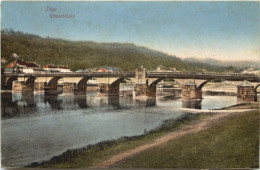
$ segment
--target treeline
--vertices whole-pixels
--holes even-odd
[[[5,30],[1,30],[1,46],[2,58],[5,58],[9,62],[13,61],[12,53],[16,53],[21,59],[38,63],[43,66],[47,64],[64,65],[68,65],[72,70],[92,68],[96,68],[102,66],[106,66],[117,67],[124,71],[132,71],[141,66],[145,66],[149,70],[154,70],[159,66],[163,69],[167,69],[173,67],[180,71],[188,71],[233,72],[238,72],[242,70],[231,66],[229,67],[222,67],[201,63],[185,62],[179,58],[165,54],[164,53],[148,49],[144,47],[139,47],[133,44],[125,43],[98,43],[87,41],[72,41],[50,38],[43,38],[37,35],[27,34],[20,31],[16,32],[10,29],[9,30]]]

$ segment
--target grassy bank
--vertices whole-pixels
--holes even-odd
[[[136,168],[140,167],[145,168],[257,168],[259,160],[259,111],[250,111],[250,112],[226,118],[226,119],[217,123],[210,128],[204,131],[183,137],[146,151],[133,156],[114,165],[114,167],[127,167]]]
[[[147,133],[144,135],[132,137],[126,137],[116,140],[103,142],[83,148],[74,150],[69,150],[63,153],[62,155],[53,157],[51,160],[40,163],[33,163],[28,167],[38,167],[61,168],[71,168],[90,167],[110,158],[112,156],[137,147],[148,143],[157,138],[165,135],[168,133],[176,131],[184,125],[192,124],[209,116],[212,116],[212,114],[201,114],[199,115],[189,114],[177,120],[169,120],[164,122],[163,126]],[[226,134],[230,134],[234,133],[239,135],[235,140],[234,144],[239,146],[240,143],[235,143],[239,138],[248,140],[248,143],[244,142],[240,144],[247,144],[246,147],[252,148],[247,153],[254,153],[255,145],[254,145],[256,136],[255,130],[258,130],[258,122],[259,118],[255,116],[257,112],[253,113],[244,114],[246,115],[250,115],[247,120],[250,122],[250,126],[244,122],[243,126],[246,126],[242,128],[249,131],[242,132],[236,132],[240,127],[233,124],[235,128],[227,128]],[[153,163],[157,162],[157,166],[153,164],[142,164],[134,159],[140,159],[135,156],[114,166],[118,167],[168,167],[163,164],[153,160],[145,160],[145,156],[141,158],[143,158],[143,162],[147,161]],[[194,139],[194,143],[193,144],[196,150],[200,143],[206,142],[209,138],[213,144],[217,142],[219,146],[226,145],[227,140],[222,141],[222,137],[226,137],[225,136],[219,136],[215,138],[205,137],[205,140],[202,135],[201,138],[206,141],[202,141],[199,137]],[[189,141],[182,140],[183,138],[176,140],[177,141],[188,142],[186,148],[185,147],[187,157],[182,162],[189,162]],[[219,129],[224,125],[217,125],[219,132],[209,133],[208,135],[216,136],[220,134],[223,129]],[[140,154],[136,156],[141,156],[146,153],[153,151],[154,149],[150,151],[146,151],[140,155]],[[256,154],[252,154],[250,159],[254,160]],[[210,152],[206,152],[207,153],[199,156],[206,157]],[[185,155],[175,155],[178,157],[184,158]],[[227,151],[233,149],[229,144]],[[160,151],[158,150],[153,154],[158,155]],[[241,136],[241,134],[245,133],[249,136]],[[169,157],[169,162],[175,158]],[[225,120],[226,124],[230,124],[228,120]],[[254,119],[248,119],[253,115]],[[162,151],[162,155],[164,155],[165,151]],[[216,152],[212,149],[211,152]],[[135,162],[133,165],[131,161]],[[234,121],[231,118],[230,121]],[[214,143],[214,139],[217,141]],[[210,132],[213,130],[211,128]],[[167,146],[165,148],[167,151]]]

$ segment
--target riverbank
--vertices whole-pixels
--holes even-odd
[[[209,122],[215,120],[220,120],[227,117],[232,117],[234,112],[226,112],[226,114],[223,113],[219,114],[188,114],[182,117],[177,120],[169,120],[164,122],[163,126],[154,130],[145,133],[144,135],[131,137],[124,137],[120,139],[116,140],[103,142],[83,148],[79,149],[66,151],[62,155],[54,157],[51,160],[40,163],[34,163],[27,167],[38,167],[61,168],[69,168],[92,167],[108,167],[112,166],[123,167],[131,167],[131,164],[120,164],[119,160],[120,161],[130,156],[137,155],[140,153],[145,153],[157,145],[152,145],[151,148],[144,148],[140,150],[143,147],[148,144],[152,144],[159,140],[160,141],[160,138],[167,138],[168,136],[169,141],[165,140],[161,143],[159,142],[158,146],[173,140],[177,141],[181,139],[174,139],[174,133],[175,135],[186,129],[186,130],[191,129],[200,123],[204,123],[205,127],[208,128]],[[243,105],[243,109],[259,108],[259,105],[256,103],[247,105]],[[240,109],[242,105],[238,105],[225,109]],[[125,155],[123,154],[131,152],[131,155]],[[259,112],[257,111],[247,111],[247,113],[252,112]],[[132,166],[135,167],[144,167],[139,164],[139,166]],[[203,130],[203,125],[198,131]],[[234,115],[245,115],[240,113]],[[173,137],[169,139],[169,135]],[[155,167],[159,167],[160,163]],[[196,131],[192,132],[189,133],[195,133]],[[124,155],[123,158],[120,154]],[[184,136],[189,134],[183,134]]]
[[[109,167],[118,168],[193,168],[197,168],[201,169],[208,168],[259,168],[259,110],[242,113],[236,113],[225,117],[224,119],[217,121],[211,117],[211,121],[208,122],[208,129],[189,134],[175,140],[172,140],[152,148],[136,154],[123,160],[110,165]]]

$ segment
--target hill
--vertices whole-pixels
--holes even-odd
[[[226,60],[222,61],[210,58],[201,59],[193,58],[188,58],[184,59],[184,61],[189,62],[202,63],[200,62],[208,64],[213,65],[213,64],[217,66],[233,66],[243,69],[245,69],[250,67],[256,69],[260,69],[260,65],[258,60],[258,62],[256,61],[224,61]]]
[[[154,70],[159,66],[164,69],[168,69],[170,67],[174,67],[178,70],[183,71],[201,71],[234,72],[242,71],[234,67],[230,67],[214,66],[202,63],[186,62],[175,56],[171,56],[164,53],[127,43],[98,43],[87,41],[72,41],[60,39],[48,38],[50,37],[43,38],[37,35],[29,34],[18,31],[17,33],[12,30],[1,30],[1,44],[2,58],[6,59],[9,63],[13,60],[12,53],[16,53],[22,59],[35,62],[43,66],[47,64],[64,65],[68,65],[73,70],[90,68],[94,68],[102,66],[106,66],[117,67],[125,71],[132,71],[142,65],[148,68],[148,70]]]

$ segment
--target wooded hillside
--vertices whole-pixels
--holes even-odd
[[[177,70],[184,71],[194,71],[202,72],[200,71],[233,72],[237,72],[241,70],[231,66],[227,67],[214,66],[207,64],[199,63],[185,62],[175,56],[171,56],[161,52],[156,51],[143,47],[139,47],[133,44],[125,43],[98,43],[87,41],[71,41],[59,39],[48,38],[43,38],[39,36],[20,32],[15,32],[12,30],[1,30],[1,57],[6,59],[9,62],[13,60],[12,53],[16,53],[22,59],[35,62],[43,66],[47,64],[64,65],[68,65],[72,70],[92,68],[103,66],[117,67],[125,71],[132,71],[142,65],[148,68],[148,70],[154,70],[159,66],[163,69],[167,69],[174,66]]]

